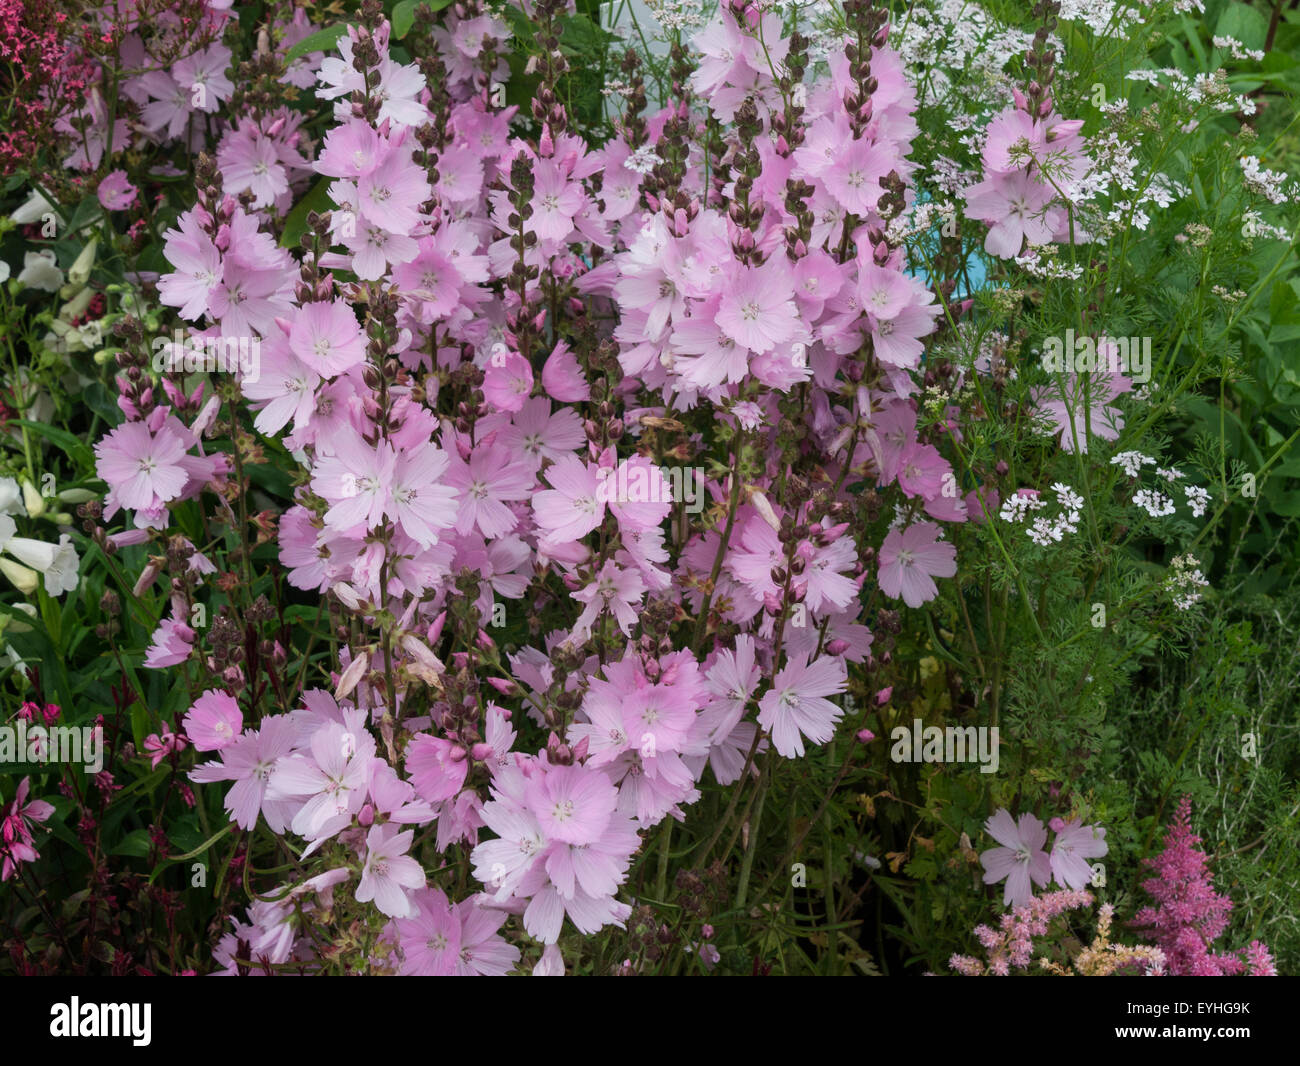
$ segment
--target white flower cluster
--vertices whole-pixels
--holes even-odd
[[[1264,168],[1256,156],[1245,156],[1240,159],[1244,183],[1248,189],[1275,204],[1281,204],[1297,197],[1294,189],[1287,191],[1283,187],[1288,180],[1287,173],[1274,171]]]
[[[916,3],[890,36],[890,44],[897,48],[909,70],[914,73],[920,103],[927,104],[945,99],[952,92],[952,83],[944,70],[966,71],[967,77],[961,81],[963,102],[967,107],[972,102],[1001,103],[1005,66],[1014,58],[1021,57],[1033,42],[1032,34],[1000,24],[978,5],[962,0],[941,0],[929,6]],[[1065,54],[1061,40],[1054,33],[1048,40],[1059,56]]]
[[[1194,604],[1202,599],[1202,593],[1198,590],[1210,586],[1201,570],[1199,562],[1191,553],[1174,557],[1170,571],[1165,580],[1165,588],[1171,594],[1175,607],[1181,611],[1189,610]]]
[[[1115,454],[1110,461],[1111,465],[1119,465],[1129,477],[1138,477],[1143,465],[1153,465],[1157,462],[1154,458],[1135,451],[1126,451]]]
[[[1159,518],[1174,514],[1176,510],[1174,502],[1172,498],[1155,490],[1141,489],[1134,493],[1132,502],[1143,509],[1154,518]]]
[[[1031,541],[1040,546],[1061,542],[1067,534],[1077,533],[1081,510],[1084,503],[1083,498],[1067,485],[1058,482],[1051,485],[1061,511],[1054,517],[1041,515],[1033,519],[1026,532]],[[1048,504],[1035,490],[1022,490],[1004,500],[999,515],[1005,521],[1018,524],[1026,519],[1031,513],[1043,510]]]
[[[1185,493],[1189,506],[1194,517],[1200,517],[1205,514],[1210,498],[1208,491],[1201,486],[1186,486]]]
[[[1249,59],[1257,62],[1263,60],[1265,53],[1260,50],[1246,48],[1241,42],[1229,36],[1213,36],[1212,41],[1213,47],[1228,50],[1232,58],[1239,60]]]
[[[1286,229],[1267,222],[1257,211],[1248,210],[1243,213],[1243,222],[1242,231],[1244,236],[1248,238],[1259,237],[1270,239],[1289,239],[1290,235]]]
[[[1095,35],[1125,39],[1133,26],[1145,23],[1135,5],[1114,2],[1110,0],[1062,0],[1059,13],[1061,19],[1085,23]]]
[[[1004,521],[1012,523],[1021,523],[1030,512],[1041,510],[1046,506],[1046,501],[1042,500],[1036,491],[1028,490],[1022,490],[1004,499],[998,516]]]
[[[1154,474],[1170,486],[1186,477],[1183,472],[1175,468],[1164,468],[1156,465],[1156,459],[1136,451],[1119,452],[1111,458],[1110,463],[1120,467],[1128,477],[1139,478],[1144,466],[1155,466]],[[1154,489],[1140,488],[1133,495],[1132,502],[1155,518],[1164,517],[1176,513],[1175,501],[1171,495]],[[1210,498],[1209,492],[1203,487],[1190,485],[1183,490],[1193,517],[1202,517],[1206,512]]]
[[[1246,115],[1253,115],[1256,110],[1255,101],[1248,96],[1232,92],[1226,71],[1220,68],[1208,73],[1201,73],[1192,78],[1175,68],[1136,69],[1127,73],[1126,80],[1141,81],[1154,85],[1165,84],[1171,91],[1171,96],[1189,105],[1207,104],[1224,113],[1240,112]],[[1196,107],[1187,107],[1191,112]]]
[[[1085,271],[1082,265],[1071,265],[1062,261],[1051,254],[1039,254],[1042,249],[1030,245],[1024,255],[1015,257],[1015,262],[1028,273],[1034,276],[1046,279],[1058,279],[1079,280]],[[1054,251],[1056,246],[1048,246]]]

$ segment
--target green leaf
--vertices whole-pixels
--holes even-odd
[[[280,242],[282,247],[296,249],[301,238],[308,228],[308,216],[312,211],[321,212],[334,210],[336,206],[328,195],[328,188],[334,179],[323,176],[292,209],[286,219],[285,226]]]
[[[340,23],[312,34],[291,47],[286,54],[286,62],[291,62],[305,55],[315,52],[325,52],[332,51],[340,38],[346,34],[348,27],[346,23]]]
[[[9,424],[24,427],[58,445],[73,458],[81,470],[93,468],[95,464],[92,450],[88,445],[70,433],[47,424],[21,419],[10,419]]]
[[[393,9],[391,17],[392,35],[393,39],[402,40],[410,30],[413,24],[417,4],[416,0],[401,0]]]
[[[1230,37],[1240,42],[1247,48],[1259,50],[1263,48],[1267,37],[1268,21],[1262,12],[1247,4],[1234,2],[1228,5],[1221,14],[1214,35],[1218,37]]]
[[[153,846],[148,831],[142,828],[131,831],[109,852],[114,855],[125,855],[140,858],[148,856]]]

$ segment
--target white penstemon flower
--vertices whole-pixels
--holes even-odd
[[[37,576],[43,576],[46,592],[53,597],[74,591],[79,585],[79,558],[69,536],[64,533],[57,544],[15,536],[16,524],[6,513],[0,516],[0,550],[12,556],[13,560],[0,560],[0,569],[22,591],[29,594],[35,590]]]

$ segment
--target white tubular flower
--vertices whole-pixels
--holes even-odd
[[[20,486],[14,478],[4,476],[0,481],[0,515],[24,514],[24,506]]]
[[[57,545],[22,537],[9,537],[3,549],[26,566],[43,575],[46,591],[54,597],[77,589],[79,578],[79,559],[68,535],[64,534]],[[5,572],[13,581],[13,576]]]
[[[0,556],[0,572],[21,592],[25,595],[32,595],[36,590],[39,584],[39,573],[11,560]]]

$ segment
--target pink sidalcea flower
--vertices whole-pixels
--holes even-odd
[[[832,738],[836,724],[843,716],[843,708],[824,698],[845,692],[847,685],[847,669],[842,659],[824,656],[810,663],[803,657],[794,659],[776,674],[772,689],[761,698],[758,723],[771,733],[772,744],[783,757],[794,758],[804,756],[803,737],[816,744],[825,744]]]
[[[934,598],[938,592],[934,577],[952,578],[956,573],[956,550],[953,545],[939,540],[939,527],[932,523],[922,522],[908,527],[905,531],[891,530],[880,547],[878,578],[881,590],[894,599],[902,598],[907,605],[914,608]]]
[[[206,691],[197,699],[184,718],[184,729],[197,751],[214,751],[230,746],[242,731],[242,714],[234,697],[221,690],[211,689]]]
[[[1001,846],[980,853],[980,861],[984,869],[984,884],[994,884],[1005,880],[1004,905],[1015,906],[1027,903],[1032,898],[1032,884],[1045,887],[1051,878],[1051,863],[1044,847],[1047,837],[1046,828],[1038,818],[1028,813],[1022,814],[1017,822],[1006,809],[1000,809],[986,821],[986,830]]]
[[[774,256],[761,266],[739,268],[731,282],[724,290],[715,320],[720,328],[737,344],[757,353],[765,353],[777,346],[794,340],[799,330],[799,313],[793,297],[793,282],[784,256]]]
[[[129,182],[125,171],[119,169],[110,172],[101,180],[96,191],[98,200],[104,209],[110,211],[126,210],[136,201],[138,189]]]
[[[395,824],[372,825],[366,836],[367,853],[356,895],[357,902],[373,902],[381,913],[393,918],[410,918],[416,909],[411,897],[411,891],[425,887],[426,881],[424,872],[417,861],[406,854],[414,838],[414,830],[400,831]]]
[[[1092,875],[1091,866],[1088,860],[1105,856],[1108,851],[1104,828],[1082,825],[1079,818],[1061,823],[1053,821],[1052,826],[1055,832],[1055,838],[1050,857],[1050,865],[1053,877],[1059,885],[1074,890],[1084,889],[1090,883]]]

